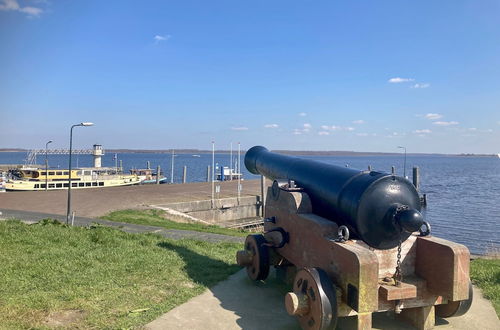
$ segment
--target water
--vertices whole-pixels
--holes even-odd
[[[407,175],[411,177],[411,168],[419,165],[421,174],[421,193],[426,193],[428,198],[428,206],[424,211],[425,218],[431,224],[433,234],[440,237],[464,244],[468,247],[473,254],[484,254],[491,250],[500,249],[500,159],[491,157],[414,156],[407,156]],[[341,166],[347,165],[352,168],[366,169],[370,164],[374,170],[389,172],[392,165],[397,166],[398,174],[402,175],[403,158],[399,156],[358,156],[354,157],[332,156],[308,156],[307,158]],[[188,166],[187,182],[206,182],[207,166],[212,164],[212,154],[200,154],[200,158],[189,154],[179,154],[174,159],[174,183],[181,183],[183,166]],[[124,169],[137,168],[146,168],[146,162],[150,160],[152,169],[159,165],[170,180],[171,166],[171,154],[148,153],[118,153],[118,159],[123,161]],[[23,163],[26,153],[0,153],[0,164],[8,164]],[[67,155],[48,155],[50,167],[68,168]],[[74,156],[73,166],[92,166],[94,160],[90,154]],[[230,160],[229,154],[215,154],[215,162],[224,166],[229,166]],[[114,154],[107,154],[102,158],[103,166],[115,166]],[[245,179],[259,178],[249,173],[242,164],[241,168]],[[44,164],[44,156],[38,156],[38,164]],[[237,155],[233,153],[233,165],[237,160]]]

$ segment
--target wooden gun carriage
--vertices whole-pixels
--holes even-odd
[[[371,329],[372,313],[392,311],[419,329],[429,329],[434,326],[435,316],[446,317],[463,315],[469,309],[472,301],[472,288],[469,278],[469,251],[465,246],[429,235],[431,226],[421,217],[418,194],[412,184],[405,179],[377,172],[358,171],[272,153],[263,147],[254,147],[247,152],[245,163],[248,170],[255,174],[259,173],[275,181],[267,193],[265,213],[264,234],[249,235],[246,239],[244,249],[237,253],[237,264],[246,267],[248,275],[252,280],[263,280],[267,278],[271,266],[275,266],[278,274],[292,283],[293,290],[285,295],[285,306],[288,314],[296,316],[303,329],[335,329],[339,317],[355,316],[357,329]]]

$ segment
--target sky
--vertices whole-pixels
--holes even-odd
[[[86,148],[97,142],[107,148],[154,149],[187,148],[211,149],[211,140],[220,150],[240,142],[243,149],[262,144],[271,149],[310,150],[337,150],[399,152],[398,146],[405,146],[408,152],[443,153],[500,153],[500,2],[495,0],[389,1],[194,1],[0,0],[0,147],[43,148],[47,140],[53,140],[53,148],[68,148],[70,125],[86,122],[96,123],[91,127],[75,127],[73,138],[75,148]]]

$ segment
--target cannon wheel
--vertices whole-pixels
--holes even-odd
[[[313,330],[320,330],[335,329],[337,323],[338,317],[337,303],[335,286],[334,286],[326,272],[319,268],[303,268],[298,271],[295,277],[293,287],[293,292],[288,293],[285,297],[285,305],[288,313],[297,317],[302,329]]]
[[[255,281],[264,280],[268,277],[270,267],[269,258],[269,252],[268,247],[263,245],[266,241],[263,235],[259,234],[255,234],[246,236],[245,245],[245,250],[249,252],[252,257],[251,261],[246,267],[247,273],[250,279]]]
[[[465,300],[459,301],[451,301],[446,304],[438,305],[435,308],[436,314],[438,317],[445,318],[461,316],[465,314],[470,308],[472,304],[473,298],[473,289],[472,284],[469,280],[469,298]]]

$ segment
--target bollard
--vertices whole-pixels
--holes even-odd
[[[183,178],[182,182],[185,183],[186,183],[187,177],[187,166],[184,166],[183,169]]]
[[[158,165],[157,168],[156,183],[157,184],[159,184],[160,174],[160,165]]]
[[[395,175],[396,171],[395,166],[392,166],[391,169],[391,174]]]
[[[147,161],[147,169],[150,169],[150,161]]]
[[[368,165],[368,171],[372,172],[370,171],[372,171],[372,166],[370,165]]]
[[[419,171],[419,167],[415,166],[414,168],[413,166],[413,184],[415,187],[417,191],[419,191],[420,177]]]
[[[207,166],[207,182],[210,182],[210,176],[211,178],[210,172],[211,168],[210,170],[210,166],[211,165]]]

